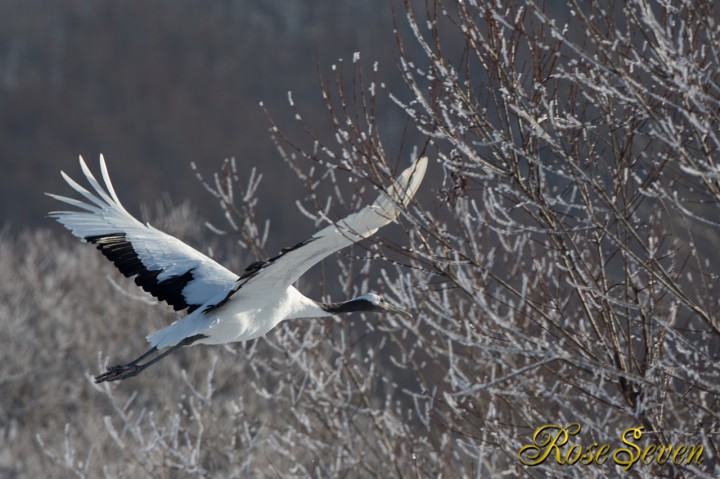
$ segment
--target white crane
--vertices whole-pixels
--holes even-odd
[[[177,349],[194,344],[220,344],[248,340],[262,336],[286,319],[320,317],[357,311],[410,314],[371,292],[340,303],[321,303],[308,298],[291,285],[305,272],[328,255],[371,235],[398,216],[398,205],[406,206],[416,193],[426,171],[427,157],[422,157],[401,173],[395,182],[381,194],[374,203],[321,230],[308,239],[266,260],[253,263],[238,276],[176,238],[139,221],[124,209],[114,191],[104,159],[101,154],[100,167],[105,188],[101,186],[80,156],[80,166],[93,192],[81,186],[61,171],[63,179],[85,199],[76,199],[52,194],[48,195],[82,211],[57,211],[49,213],[84,242],[93,243],[127,277],[135,277],[135,283],[161,301],[165,301],[177,310],[187,309],[188,314],[169,325],[148,335],[149,350],[128,364],[107,367],[107,371],[95,378],[96,383],[119,380],[134,376]]]

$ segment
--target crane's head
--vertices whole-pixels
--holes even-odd
[[[393,305],[377,294],[372,293],[368,293],[357,297],[347,303],[354,303],[355,311],[389,312],[390,313],[401,314],[408,317],[412,317],[412,314],[405,310]]]

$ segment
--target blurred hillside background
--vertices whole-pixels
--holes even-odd
[[[296,211],[286,199],[301,194],[303,187],[280,159],[272,143],[260,101],[288,133],[297,128],[287,103],[289,90],[309,124],[320,125],[327,121],[318,86],[318,68],[327,74],[330,65],[361,50],[368,65],[378,61],[383,71],[394,72],[391,4],[384,1],[249,1],[225,0],[209,3],[182,0],[142,2],[65,0],[55,2],[1,0],[0,11],[0,224],[55,227],[44,216],[54,205],[41,192],[62,193],[64,187],[58,175],[61,168],[70,173],[76,170],[79,153],[92,164],[102,152],[108,161],[115,183],[131,210],[144,202],[153,202],[166,191],[174,204],[190,198],[202,215],[211,219],[220,213],[213,198],[202,190],[189,164],[194,161],[205,176],[216,171],[224,158],[236,156],[242,175],[256,165],[268,180],[260,191],[260,201],[280,234],[292,230]],[[400,134],[405,120],[397,107],[377,112],[383,125],[397,123]],[[389,81],[400,82],[398,75],[387,75]]]

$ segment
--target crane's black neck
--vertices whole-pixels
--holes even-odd
[[[317,305],[326,312],[332,314],[339,314],[355,312],[362,312],[377,311],[378,309],[377,305],[364,298],[358,298],[347,301],[335,303],[327,303],[317,302]]]

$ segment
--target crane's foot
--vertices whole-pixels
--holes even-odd
[[[105,369],[108,371],[95,377],[95,383],[100,383],[108,381],[113,381],[120,380],[135,376],[143,370],[144,366],[133,363],[130,363],[125,365],[109,366]]]

